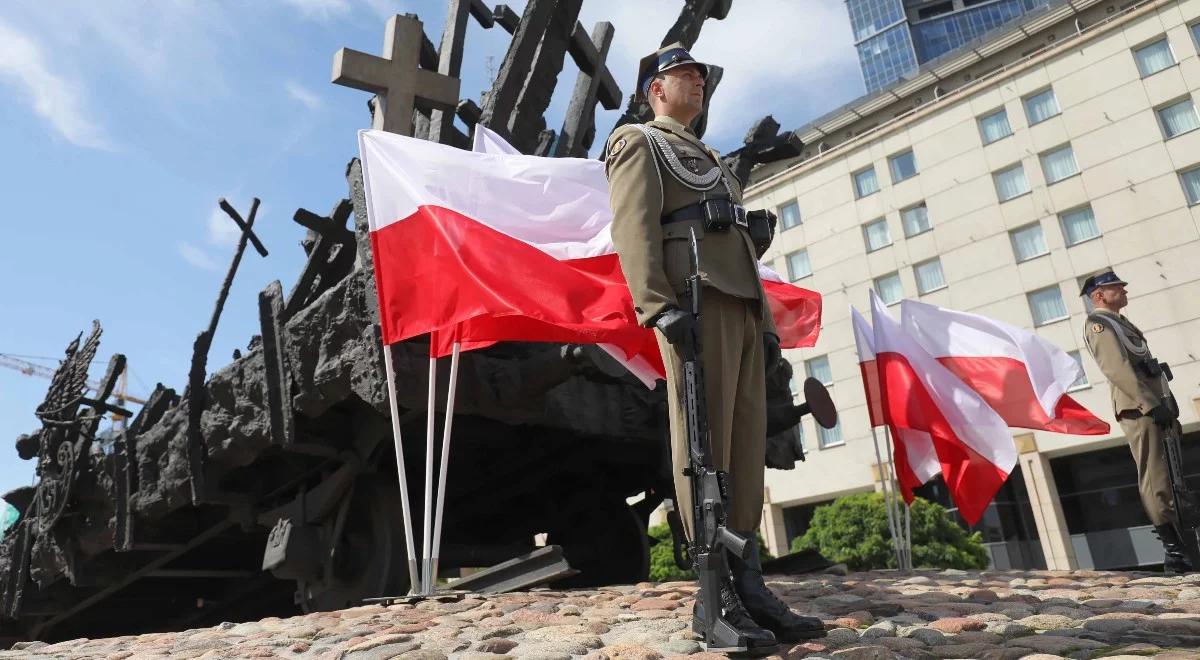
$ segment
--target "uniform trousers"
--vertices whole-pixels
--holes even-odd
[[[1152,523],[1157,526],[1176,522],[1173,497],[1167,469],[1166,457],[1163,448],[1163,435],[1161,430],[1149,415],[1142,415],[1135,418],[1119,417],[1119,421],[1129,445],[1137,467],[1139,493],[1144,508]]]
[[[759,315],[760,302],[731,296],[713,288],[704,287],[701,300],[700,330],[706,401],[714,467],[728,473],[727,527],[737,531],[750,533],[758,528],[762,514],[766,435],[765,373],[762,322]],[[683,475],[683,469],[689,465],[682,346],[668,344],[661,332],[656,332],[666,369],[676,506],[688,535],[692,539],[692,493],[690,479]]]

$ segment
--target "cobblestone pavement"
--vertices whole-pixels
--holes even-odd
[[[971,572],[951,571],[884,572],[768,578],[774,589],[798,611],[818,615],[827,623],[828,638],[805,644],[781,647],[778,658],[995,658],[1200,658],[1200,574],[1172,578],[1146,573],[1074,572]],[[692,660],[710,660],[721,656],[703,653],[689,627],[694,585],[677,582],[569,591],[542,590],[489,597],[467,597],[459,601],[359,607],[342,611],[244,623],[224,623],[211,628],[104,639],[22,643],[0,654],[0,658],[297,658],[361,660],[409,659],[414,660],[570,660],[648,660],[689,655]]]

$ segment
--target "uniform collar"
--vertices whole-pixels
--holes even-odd
[[[711,150],[695,134],[690,127],[684,125],[674,118],[667,116],[656,116],[652,122],[678,136],[711,157]]]
[[[697,137],[690,126],[686,126],[671,116],[663,115],[659,115],[654,118],[655,122],[666,125],[676,132],[684,133],[694,138]]]

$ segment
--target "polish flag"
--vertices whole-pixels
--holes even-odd
[[[1006,422],[975,392],[902,330],[901,326],[889,316],[882,301],[872,291],[871,298],[876,357],[884,412],[887,420],[897,429],[911,429],[928,433],[940,462],[942,475],[960,514],[969,525],[975,525],[1016,464],[1016,450]]]
[[[971,388],[1012,427],[1081,435],[1101,435],[1109,433],[1111,427],[1065,393],[1083,374],[1080,365],[1058,347],[1033,332],[975,314],[941,308],[934,305],[906,300],[901,302],[901,323],[903,330],[943,365]]]
[[[611,214],[602,163],[588,159],[548,158],[505,153],[473,152],[375,130],[358,132],[375,267],[383,341],[392,343],[435,331],[432,355],[446,355],[454,340],[476,345],[498,341],[532,341],[609,344],[628,360],[640,355],[661,374],[663,367],[653,332],[638,325],[610,235]],[[764,284],[784,347],[812,346],[820,326],[820,295],[788,284],[768,270]]]
[[[871,426],[889,426],[893,443],[893,459],[898,483],[906,502],[911,503],[914,497],[913,490],[937,476],[941,471],[941,465],[933,445],[932,437],[925,431],[909,428],[897,428],[889,423],[884,407],[874,343],[874,331],[857,310],[851,307],[850,311],[859,364],[866,394],[867,407]]]

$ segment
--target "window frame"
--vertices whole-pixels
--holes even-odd
[[[1065,298],[1063,298],[1061,286],[1057,283],[1049,286],[1043,287],[1030,291],[1026,292],[1027,305],[1031,313],[1035,328],[1047,326],[1070,318],[1070,312],[1065,303]],[[1056,290],[1064,311],[1063,315],[1043,320],[1039,322],[1035,315],[1032,303],[1034,295],[1045,291]]]
[[[1062,233],[1065,247],[1069,248],[1089,242],[1100,238],[1103,234],[1096,219],[1094,209],[1090,202],[1082,205],[1071,208],[1056,214],[1059,225],[1060,231]],[[1079,241],[1069,243],[1069,239],[1064,220],[1064,216],[1084,210],[1085,208],[1091,212],[1091,219],[1096,231],[1095,235]]]
[[[898,270],[878,276],[872,279],[872,287],[875,292],[885,304],[887,306],[898,304],[904,297],[903,284]],[[878,283],[885,278],[894,276],[900,284],[900,297],[893,301],[887,301],[883,296]]]
[[[864,246],[868,255],[891,246],[895,243],[891,235],[886,216],[881,216],[877,218],[861,225],[861,232],[864,242]],[[870,243],[869,238],[868,228],[878,224],[883,224],[887,237],[887,243],[873,248]]]
[[[1019,160],[1010,165],[992,172],[993,186],[1000,204],[1019,198],[1032,192],[1032,188],[1029,184],[1027,175],[1024,171],[1024,166],[1023,161]],[[1025,185],[1025,190],[1022,192],[1007,198],[1001,198],[999,189],[997,184],[998,182],[997,177],[1001,174],[1020,168]]]
[[[1082,355],[1079,349],[1066,351],[1067,355],[1071,357],[1077,361],[1083,374],[1082,378],[1083,382],[1078,384],[1073,383],[1064,391],[1068,393],[1091,388],[1092,385],[1087,375],[1086,370],[1083,366]]]
[[[780,232],[803,225],[803,219],[800,210],[798,199],[792,199],[791,201],[776,207],[778,213]],[[787,225],[785,219],[784,209],[794,206],[796,210],[796,220],[795,224]]]
[[[1052,86],[1048,86],[1037,91],[1021,97],[1022,105],[1026,118],[1028,127],[1031,127],[1042,123],[1062,114],[1062,110],[1061,105],[1057,102],[1057,97]],[[1055,108],[1055,112],[1035,122],[1031,121],[1031,117],[1029,111],[1029,100],[1049,92],[1054,101]]]
[[[1050,254],[1049,248],[1045,239],[1045,233],[1040,220],[1039,220],[1014,228],[1008,231],[1011,247],[1017,264],[1025,263]],[[1036,227],[1040,233],[1043,251],[1028,257],[1022,258],[1018,251],[1017,244],[1015,240],[1015,233]]]
[[[1011,123],[1008,119],[1006,106],[1002,105],[990,112],[985,113],[976,117],[977,127],[983,146],[994,144],[1013,135],[1014,134]],[[983,121],[999,114],[1003,114],[1005,118],[1005,123],[1008,128],[1008,132],[1004,135],[988,142],[983,130]]]
[[[855,195],[855,199],[863,199],[877,193],[881,190],[877,173],[873,164],[851,173],[852,183]],[[858,176],[867,172],[871,171],[875,179],[875,189],[866,193],[862,193],[859,184]]]
[[[915,263],[912,267],[918,294],[919,297],[945,289],[949,286],[940,260],[940,256],[937,256]],[[922,291],[921,286],[921,279],[917,272],[919,267],[936,262],[941,275],[942,285],[928,290]]]
[[[929,212],[927,202],[923,199],[921,202],[911,205],[900,210],[900,218],[903,232],[906,239],[921,235],[932,231],[932,223],[929,218]],[[925,228],[917,232],[910,234],[908,232],[908,227],[905,221],[905,214],[910,211],[918,208],[925,208]]]
[[[1164,142],[1173,139],[1200,129],[1200,110],[1197,109],[1195,100],[1190,93],[1189,93],[1155,107],[1154,111]],[[1192,111],[1197,120],[1197,126],[1173,135],[1167,135],[1166,125],[1163,120],[1162,112],[1167,109],[1171,108],[1189,101],[1192,106]]]
[[[790,282],[796,282],[813,275],[813,271],[810,258],[807,253],[807,248],[802,248],[788,253],[784,255],[785,263],[788,276]],[[806,261],[808,262],[808,273],[797,277],[793,273],[791,256],[804,252]]]
[[[829,354],[828,353],[804,360],[804,371],[806,378],[809,377],[817,378],[819,382],[826,387],[831,387],[834,383],[833,373],[831,364],[829,360]],[[819,360],[823,360],[826,368],[829,374],[829,380],[828,383],[813,375],[810,367],[813,362]]]
[[[888,168],[892,184],[894,185],[915,177],[920,173],[915,157],[915,153],[913,148],[909,148],[888,157]],[[895,166],[896,160],[906,155],[910,156],[913,170],[909,176],[897,179]]]
[[[1157,37],[1147,40],[1136,46],[1131,47],[1130,50],[1135,62],[1135,66],[1139,72],[1140,79],[1144,79],[1179,65],[1179,61],[1170,42],[1167,34],[1163,33]],[[1171,64],[1151,72],[1145,72],[1138,57],[1138,53],[1158,44],[1165,42],[1167,49],[1171,59]]]
[[[1200,195],[1194,201],[1189,196],[1187,187],[1184,182],[1184,177],[1188,175],[1194,175],[1198,177],[1198,183],[1200,183],[1200,164],[1195,164],[1185,169],[1177,170],[1177,178],[1180,182],[1188,207],[1200,205]]]
[[[1047,186],[1050,186],[1074,177],[1080,176],[1081,172],[1077,160],[1074,155],[1073,146],[1070,142],[1067,142],[1043,151],[1038,154],[1039,164],[1043,174],[1043,178]],[[1070,174],[1052,181],[1048,178],[1045,163],[1045,156],[1063,151],[1064,150],[1069,150],[1074,167],[1074,171]]]
[[[818,449],[823,450],[846,445],[845,436],[840,424],[840,418],[832,429],[826,429],[819,424],[816,425],[818,438],[817,439]],[[837,434],[837,439],[830,442],[826,442],[826,434],[836,432]]]

